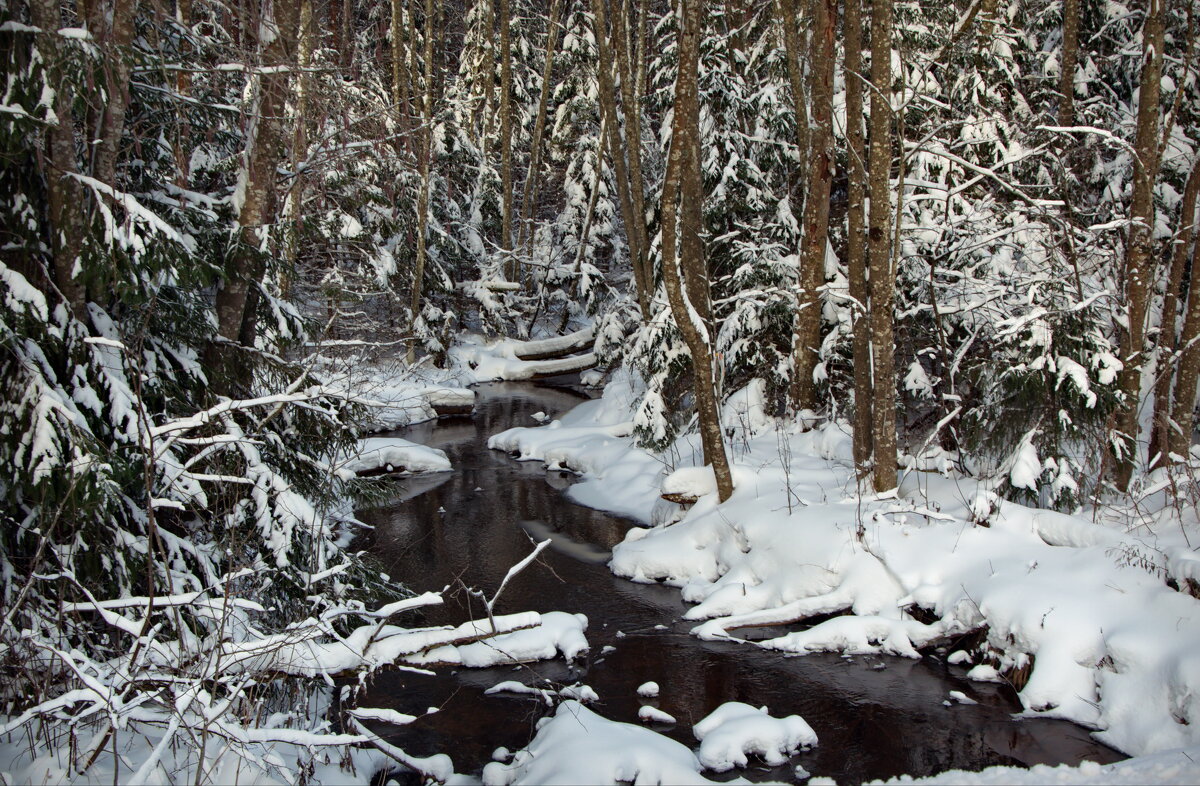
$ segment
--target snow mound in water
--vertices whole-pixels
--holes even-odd
[[[398,437],[380,437],[360,440],[354,454],[343,458],[337,462],[338,468],[346,472],[359,473],[379,470],[414,473],[448,471],[452,469],[451,463],[443,451],[414,443]]]
[[[508,786],[512,784],[578,784],[582,785],[627,783],[642,784],[706,784],[711,782],[700,775],[700,763],[695,754],[681,743],[641,727],[604,718],[575,701],[566,701],[559,706],[554,716],[542,720],[536,735],[529,745],[515,754],[511,764],[492,762],[485,766],[482,775],[484,786]]]
[[[816,746],[817,736],[807,722],[797,714],[778,719],[768,715],[766,707],[758,709],[740,702],[726,702],[694,726],[693,733],[700,742],[699,759],[706,768],[718,771],[747,766],[749,754],[760,754],[768,765],[774,766],[784,763],[788,756],[802,748]]]

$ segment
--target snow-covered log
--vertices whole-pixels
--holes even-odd
[[[595,326],[590,326],[579,331],[566,335],[545,339],[524,342],[513,347],[514,356],[520,360],[533,361],[562,358],[585,349],[591,347],[595,340]]]

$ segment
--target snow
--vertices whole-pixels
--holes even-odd
[[[523,684],[517,681],[504,681],[484,690],[485,695],[504,693],[535,696],[541,699],[549,706],[553,706],[556,698],[571,699],[584,703],[599,702],[599,695],[590,686],[578,684],[560,688],[546,687],[541,688]]]
[[[554,715],[541,721],[535,737],[526,748],[516,752],[511,763],[491,762],[483,768],[484,786],[504,786],[524,784],[547,784],[578,785],[629,783],[645,786],[653,784],[702,784],[711,782],[700,775],[701,766],[696,754],[680,743],[647,729],[606,719],[575,701],[566,701],[559,705]]]
[[[993,767],[977,772],[954,770],[923,778],[904,776],[886,781],[874,781],[875,784],[953,784],[957,786],[982,786],[994,784],[998,786],[1032,786],[1088,784],[1104,783],[1113,786],[1138,786],[1142,784],[1200,784],[1200,748],[1173,750],[1105,765],[1085,761],[1079,767],[1036,765],[1028,769],[1017,767]]]
[[[693,733],[701,743],[698,755],[703,766],[718,772],[748,765],[748,754],[760,754],[768,765],[775,766],[784,763],[788,756],[803,748],[817,745],[817,736],[805,720],[798,715],[776,718],[769,715],[766,707],[758,708],[739,702],[727,702],[716,709],[693,727]]]
[[[1197,576],[1195,515],[1188,511],[1181,521],[1165,478],[1148,478],[1137,504],[1123,510],[1110,506],[1068,515],[999,500],[992,487],[943,466],[941,472],[904,472],[898,490],[879,496],[860,488],[853,473],[849,424],[835,421],[803,431],[794,424],[734,429],[734,495],[719,505],[695,435],[685,435],[661,455],[636,447],[629,428],[637,384],[618,371],[599,400],[590,401],[543,427],[513,429],[493,437],[490,446],[554,468],[568,467],[583,476],[567,493],[576,501],[636,518],[651,527],[633,528],[613,550],[609,567],[620,577],[678,587],[697,636],[798,654],[822,651],[889,654],[913,658],[975,630],[984,637],[980,646],[948,655],[974,681],[1014,681],[1026,716],[1065,718],[1096,730],[1098,739],[1133,756],[1200,746],[1200,601],[1166,585],[1165,576],[1181,585]],[[1014,486],[1029,487],[1048,467],[1026,439],[1005,471]],[[822,616],[829,619],[757,642],[738,638],[742,626],[783,626]],[[659,498],[672,490],[699,497],[686,511]],[[1077,369],[1060,365],[1072,387]],[[925,611],[919,620],[908,612],[916,606]]]
[[[653,698],[658,696],[660,689],[658,683],[652,681],[648,681],[640,685],[637,689],[637,695],[646,698]]]
[[[638,715],[640,721],[647,723],[652,723],[675,724],[677,721],[673,716],[657,708],[647,705],[645,705],[639,708]]]
[[[452,470],[451,463],[443,451],[414,443],[398,437],[379,437],[360,440],[354,454],[340,458],[335,464],[341,471],[359,473],[381,470],[388,472],[409,473],[440,472]]]

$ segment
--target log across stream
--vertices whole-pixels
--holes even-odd
[[[774,716],[801,714],[817,732],[820,744],[778,768],[757,767],[733,772],[753,780],[795,781],[794,766],[843,783],[1003,764],[1110,762],[1124,757],[1090,738],[1088,731],[1064,721],[1012,718],[1020,708],[1010,688],[965,680],[963,670],[932,659],[822,655],[789,657],[739,644],[700,641],[687,633],[692,624],[680,619],[686,607],[675,588],[631,583],[612,575],[605,566],[610,549],[634,523],[571,503],[563,493],[574,478],[487,449],[487,437],[512,426],[535,425],[534,413],[559,416],[583,399],[570,388],[523,383],[482,384],[474,416],[421,424],[395,434],[446,451],[455,471],[394,481],[392,500],[359,515],[374,528],[369,545],[386,572],[418,592],[465,585],[493,592],[508,569],[530,551],[530,537],[555,540],[540,560],[507,586],[497,611],[562,611],[587,614],[591,655],[572,666],[556,661],[478,670],[441,670],[433,677],[391,671],[377,676],[360,703],[420,715],[433,706],[441,709],[407,726],[378,730],[411,755],[450,754],[457,772],[478,774],[498,747],[524,748],[546,707],[529,696],[483,695],[488,687],[514,678],[531,685],[541,679],[590,685],[601,697],[594,710],[614,720],[636,723],[639,706],[651,703],[678,719],[677,726],[653,728],[692,746],[691,725],[725,701],[767,705]],[[444,606],[428,611],[430,624],[465,620],[472,599],[461,590]],[[640,699],[635,688],[649,680],[663,686],[658,699]],[[943,704],[951,691],[961,691],[979,704]]]

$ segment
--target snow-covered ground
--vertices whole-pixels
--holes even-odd
[[[736,489],[730,501],[718,505],[710,471],[700,468],[700,445],[686,436],[661,456],[633,447],[633,380],[619,375],[598,399],[543,427],[513,429],[491,438],[491,447],[584,474],[568,493],[578,502],[628,515],[657,526],[634,530],[613,550],[612,571],[637,582],[659,581],[680,588],[699,637],[737,641],[740,627],[791,624],[819,615],[836,615],[826,621],[748,645],[798,654],[809,652],[882,653],[911,657],[967,631],[982,631],[982,645],[948,655],[976,680],[1011,680],[1028,715],[1069,719],[1096,730],[1097,738],[1133,756],[1146,757],[1112,770],[1165,781],[1200,780],[1200,601],[1168,586],[1165,576],[1182,582],[1194,575],[1195,554],[1187,544],[1200,538],[1193,517],[1181,526],[1171,505],[1151,514],[1144,494],[1140,516],[1128,511],[1068,515],[1002,502],[985,486],[954,472],[908,471],[898,491],[878,496],[855,482],[849,433],[835,423],[807,431],[777,425],[762,412],[752,391],[733,400],[724,421],[737,424],[731,443]],[[1062,775],[1100,782],[1109,771],[1086,765]],[[665,491],[699,499],[686,510],[659,497]],[[1158,754],[1183,749],[1167,764]]]

